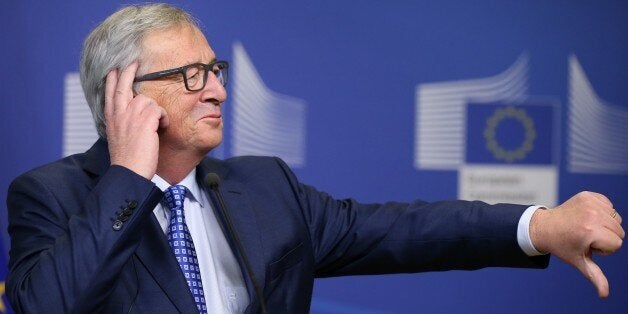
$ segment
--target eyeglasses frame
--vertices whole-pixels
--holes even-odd
[[[145,81],[156,80],[177,74],[181,74],[183,78],[186,89],[191,92],[195,92],[203,89],[206,85],[209,71],[213,73],[212,68],[216,65],[224,65],[224,69],[228,69],[224,76],[224,81],[223,86],[227,86],[229,64],[227,61],[221,60],[215,60],[208,64],[200,63],[194,63],[186,65],[181,67],[170,69],[160,71],[146,74],[135,78],[133,82],[140,82]],[[188,68],[197,66],[202,66],[205,71],[203,79],[203,85],[198,89],[191,89],[188,85],[187,76],[186,78],[185,72]]]

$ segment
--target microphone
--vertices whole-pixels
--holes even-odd
[[[205,176],[204,181],[205,185],[211,189],[212,190],[217,191],[219,186],[220,181],[220,177],[215,173],[209,173]]]
[[[265,314],[267,313],[262,291],[259,284],[254,275],[251,264],[245,252],[242,244],[237,233],[236,232],[230,217],[225,203],[219,188],[220,182],[220,177],[215,173],[208,173],[203,180],[206,187],[213,191],[218,202],[220,212],[224,218],[229,234],[235,243],[237,252],[244,264],[249,277],[251,281],[260,304],[261,313]]]

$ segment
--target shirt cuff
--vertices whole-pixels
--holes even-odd
[[[520,218],[518,225],[517,233],[517,237],[518,243],[521,249],[529,256],[533,256],[546,255],[546,253],[542,253],[535,249],[530,237],[530,223],[533,215],[537,209],[542,208],[547,208],[544,206],[529,206],[524,212]]]

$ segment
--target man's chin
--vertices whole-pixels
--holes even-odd
[[[208,139],[207,140],[202,146],[204,148],[205,154],[208,154],[219,146],[222,142],[222,133],[218,138],[214,138]]]

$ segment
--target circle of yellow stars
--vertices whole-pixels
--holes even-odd
[[[486,127],[484,131],[484,136],[486,140],[486,146],[496,159],[503,160],[510,163],[514,161],[524,159],[527,154],[532,150],[534,141],[537,135],[535,129],[534,121],[526,113],[524,109],[517,109],[513,106],[508,106],[505,108],[496,110],[494,114],[487,120]],[[502,147],[498,142],[496,138],[496,129],[501,122],[509,118],[514,119],[520,123],[524,127],[525,135],[523,142],[516,149],[508,150]]]

